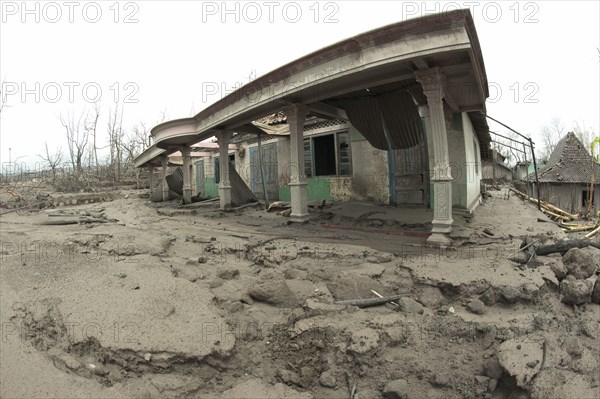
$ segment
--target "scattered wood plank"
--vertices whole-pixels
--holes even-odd
[[[591,232],[585,235],[585,238],[592,238],[600,234],[600,224],[598,227]]]
[[[575,232],[579,232],[593,230],[599,227],[599,225],[593,224],[591,225],[585,225],[565,226],[561,226],[565,232],[570,233]]]
[[[540,201],[540,205],[543,212],[552,216],[556,218],[560,218],[568,220],[574,220],[578,219],[578,215],[575,215],[561,209],[545,201]],[[512,187],[508,188],[522,198],[535,204],[539,203],[537,199],[530,197],[526,194]]]

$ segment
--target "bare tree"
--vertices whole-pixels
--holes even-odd
[[[82,165],[82,161],[85,154],[85,150],[89,140],[89,131],[86,127],[86,122],[87,116],[84,109],[76,120],[73,114],[67,115],[66,119],[61,115],[60,117],[61,123],[65,129],[69,153],[70,158],[76,180],[83,170]]]
[[[107,128],[109,138],[110,158],[110,164],[113,171],[113,175],[116,183],[121,180],[121,169],[122,163],[123,141],[125,132],[122,126],[123,112],[123,107],[120,111],[117,103],[115,110],[109,109],[109,118]]]
[[[96,171],[96,175],[99,176],[98,148],[97,143],[97,127],[98,121],[100,114],[100,107],[98,103],[96,103],[94,109],[92,116],[86,124],[86,128],[92,137],[92,147],[90,150],[90,161],[93,154],[93,158],[95,165]]]
[[[548,125],[544,126],[541,131],[541,135],[542,147],[538,157],[539,157],[541,161],[546,162],[554,150],[557,144],[564,135],[565,133],[565,129],[559,117],[554,117]]]
[[[574,123],[573,131],[580,140],[584,145],[586,150],[590,153],[590,147],[592,142],[596,136],[590,127],[586,126],[583,121],[580,125],[576,120]]]
[[[46,167],[50,167],[52,174],[52,184],[55,184],[56,177],[56,173],[57,169],[62,162],[63,156],[62,148],[57,148],[52,154],[50,151],[47,142],[44,142],[45,148],[45,154],[38,155],[44,162]]]
[[[133,127],[133,128],[124,138],[122,145],[122,149],[125,156],[125,161],[128,163],[133,163],[134,159],[145,150],[148,146],[148,132],[147,128],[143,122],[140,122]]]

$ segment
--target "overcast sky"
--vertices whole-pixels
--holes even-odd
[[[7,104],[0,116],[0,162],[7,162],[10,147],[13,162],[36,162],[46,140],[52,148],[67,148],[64,131],[59,118],[69,113],[79,115],[84,108],[91,109],[96,98],[102,106],[99,131],[104,136],[109,108],[124,103],[124,124],[127,129],[141,121],[151,128],[166,115],[166,120],[191,116],[222,97],[235,86],[327,45],[384,25],[437,12],[461,8],[471,8],[481,45],[490,88],[487,113],[537,140],[541,128],[559,116],[569,131],[576,120],[597,134],[600,130],[600,10],[598,1],[500,1],[496,2],[310,1],[203,2],[199,1],[70,1],[44,2],[0,1],[0,77],[4,82],[4,97]],[[493,130],[506,131],[493,125]]]

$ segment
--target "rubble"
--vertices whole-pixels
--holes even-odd
[[[569,275],[573,275],[576,279],[586,279],[590,277],[595,273],[597,268],[596,263],[592,257],[592,256],[578,248],[570,248],[562,258],[562,262],[567,269]]]
[[[593,283],[588,280],[578,280],[572,275],[567,275],[567,277],[560,283],[561,301],[570,305],[578,305],[590,302],[593,287]]]
[[[422,398],[473,397],[489,398],[519,395],[542,399],[555,392],[584,394],[593,390],[592,371],[600,351],[593,343],[600,325],[595,302],[599,290],[596,275],[580,280],[562,264],[561,254],[538,256],[539,265],[522,268],[507,259],[527,234],[542,247],[563,237],[558,225],[543,223],[543,234],[526,230],[537,211],[527,207],[517,209],[520,228],[502,213],[504,207],[484,205],[470,222],[456,219],[457,248],[443,250],[406,247],[399,250],[397,237],[387,243],[378,237],[362,246],[353,241],[366,233],[319,232],[317,220],[303,225],[282,225],[277,215],[248,207],[217,218],[209,207],[196,209],[194,236],[189,235],[189,215],[168,215],[136,203],[136,195],[126,200],[116,199],[102,211],[125,225],[101,224],[92,234],[75,231],[57,240],[55,232],[41,234],[37,221],[50,218],[42,213],[6,226],[17,236],[21,233],[50,243],[49,236],[74,253],[83,252],[82,261],[41,263],[7,247],[3,273],[3,304],[6,283],[37,287],[20,293],[28,298],[9,321],[26,325],[24,342],[51,362],[51,367],[79,378],[154,397],[350,397]],[[53,332],[71,328],[71,322],[102,326],[102,336],[85,339],[80,332],[73,342]],[[496,234],[481,247],[468,230],[482,231],[484,225]],[[349,300],[380,302],[380,306],[360,308],[336,303]],[[516,206],[506,199],[506,211],[515,212]],[[544,342],[549,344],[543,370]],[[498,212],[505,223],[497,224]],[[258,214],[265,226],[255,222]],[[580,251],[596,251],[593,246]]]

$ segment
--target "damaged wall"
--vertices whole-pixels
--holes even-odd
[[[584,210],[583,193],[589,191],[589,185],[585,184],[571,184],[565,183],[561,184],[541,183],[540,199],[548,202],[566,211],[573,213],[578,213]],[[599,204],[600,198],[600,186],[595,186],[594,193],[594,200],[593,213],[595,214],[600,208]],[[534,197],[537,195],[534,189]]]

